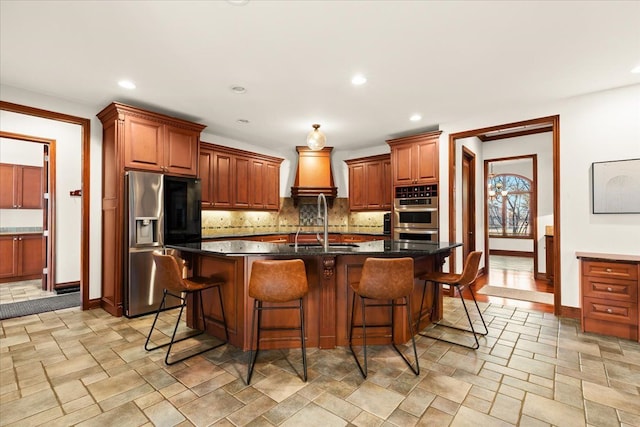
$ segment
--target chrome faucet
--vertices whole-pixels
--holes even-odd
[[[328,212],[326,198],[323,193],[319,193],[317,201],[317,220],[323,222],[323,238],[320,237],[319,233],[317,233],[317,239],[323,246],[324,251],[328,251],[329,244],[328,233]],[[320,213],[321,201],[323,205],[323,214]]]
[[[298,249],[298,237],[301,230],[301,226],[299,224],[297,231],[295,235],[294,245],[294,249],[297,253]]]

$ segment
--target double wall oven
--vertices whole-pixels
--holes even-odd
[[[394,240],[404,242],[436,242],[439,240],[438,231],[438,197],[437,184],[423,185],[400,187],[395,187],[395,192],[393,217],[393,230]]]

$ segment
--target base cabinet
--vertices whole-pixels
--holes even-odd
[[[581,261],[582,321],[582,331],[614,336],[636,341],[640,338],[639,327],[640,322],[639,318],[638,281],[640,265],[640,260],[636,261],[624,259],[606,258],[602,255],[596,258],[578,254],[578,257]]]
[[[2,261],[0,264],[0,281],[7,282],[32,279],[41,277],[44,265],[43,249],[43,238],[41,234],[26,234],[22,235],[10,235],[0,236],[0,258]]]

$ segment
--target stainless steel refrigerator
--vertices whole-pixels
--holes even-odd
[[[148,172],[128,171],[125,176],[126,200],[126,229],[124,271],[124,314],[128,317],[134,317],[153,312],[158,308],[163,296],[163,289],[155,286],[155,266],[152,255],[154,251],[166,251],[164,244],[198,241],[201,233],[200,206],[201,202],[200,191],[200,183],[197,179],[174,177]],[[176,307],[180,303],[177,298],[169,297],[166,308]]]

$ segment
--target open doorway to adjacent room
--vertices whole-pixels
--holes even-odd
[[[561,308],[559,246],[559,116],[552,116],[451,134],[449,141],[449,232],[449,241],[461,241],[464,245],[450,260],[453,269],[461,270],[462,262],[472,247],[482,248],[484,255],[481,265],[481,274],[476,283],[476,293],[481,300],[514,305],[560,314]],[[477,172],[479,162],[484,162],[483,172]]]

